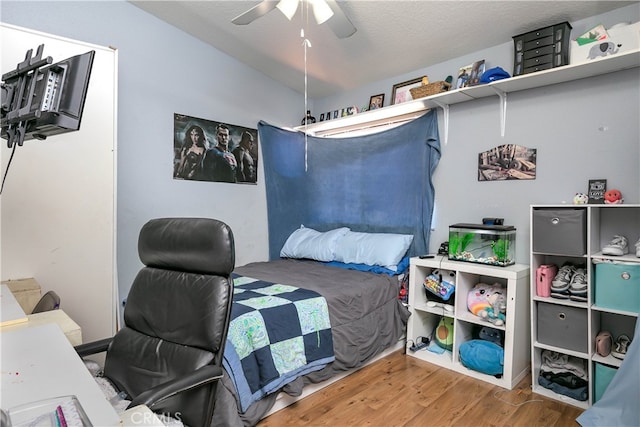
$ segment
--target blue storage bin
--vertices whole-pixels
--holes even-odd
[[[595,266],[595,304],[600,307],[635,312],[640,312],[640,263],[597,263]]]
[[[602,396],[606,390],[611,381],[617,372],[617,368],[601,364],[596,362],[595,364],[594,377],[594,403],[598,401]]]

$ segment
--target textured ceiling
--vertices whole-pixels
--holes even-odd
[[[301,27],[313,46],[307,50],[308,93],[311,98],[318,98],[353,89],[366,84],[396,76],[510,41],[512,36],[564,21],[572,22],[632,4],[640,4],[638,1],[447,1],[376,1],[358,0],[338,2],[358,30],[353,36],[339,40],[326,25],[317,25],[311,15],[308,20],[300,9],[290,22],[276,9],[248,25],[238,26],[231,23],[232,19],[259,3],[261,1],[130,1],[138,7],[179,28],[299,92],[304,93],[304,50],[300,33]]]

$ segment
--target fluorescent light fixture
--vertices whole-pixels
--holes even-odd
[[[325,0],[308,0],[312,6],[315,19],[317,24],[321,24],[325,22],[335,14]]]
[[[292,20],[292,19],[296,12],[299,4],[299,0],[280,0],[276,7],[286,16],[288,20]]]

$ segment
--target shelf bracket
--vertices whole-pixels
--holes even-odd
[[[500,99],[500,116],[501,136],[503,139],[505,135],[506,121],[507,97],[507,93],[495,87],[491,88],[496,92]]]
[[[442,108],[444,115],[444,145],[447,145],[448,140],[449,120],[449,104],[445,104],[437,101],[436,100],[432,100],[438,107]]]

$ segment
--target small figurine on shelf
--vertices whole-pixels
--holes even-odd
[[[624,201],[622,195],[620,191],[616,189],[612,189],[607,191],[604,193],[604,203],[607,204],[622,204]]]
[[[588,197],[585,193],[577,192],[573,199],[574,204],[587,204],[588,202]]]
[[[302,120],[301,123],[301,125],[310,124],[316,123],[316,118],[312,116],[310,110],[307,110],[306,115]]]

